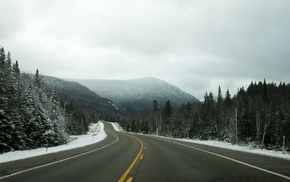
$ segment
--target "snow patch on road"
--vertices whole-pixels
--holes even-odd
[[[97,122],[99,123],[94,123],[89,126],[89,131],[84,135],[74,135],[69,137],[71,141],[66,144],[53,147],[45,148],[41,148],[30,150],[15,151],[6,153],[0,155],[0,163],[18,160],[22,159],[27,158],[54,153],[67,150],[81,147],[97,143],[103,140],[107,137],[107,135],[104,130],[104,124],[101,122]]]

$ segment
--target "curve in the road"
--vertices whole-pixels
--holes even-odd
[[[116,143],[117,141],[118,143],[119,137],[117,135],[109,131],[107,132],[109,132],[115,136],[116,138],[116,140],[111,143],[110,143],[99,148],[88,151],[84,153],[79,154],[74,156],[63,159],[49,163],[34,167],[20,171],[7,175],[0,177],[0,180],[17,175],[19,175],[19,174],[34,170],[38,169],[52,165],[66,161],[83,156],[97,151],[103,149],[112,145]]]

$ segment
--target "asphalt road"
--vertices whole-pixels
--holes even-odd
[[[264,182],[268,181],[272,182],[281,181],[290,181],[290,161],[246,153],[201,145],[153,137],[139,135],[138,138],[144,142],[145,149],[144,152],[144,158],[136,169],[131,171],[135,181],[213,181],[217,182],[232,181],[260,181]]]
[[[93,181],[118,181],[140,150],[140,142],[133,137],[131,137],[127,134],[120,132],[115,132],[111,124],[105,123],[105,128],[107,132],[107,138],[99,143],[85,147],[47,155],[11,162],[0,164],[0,181],[27,182],[61,182],[68,181],[66,182]],[[1,176],[5,176],[17,173],[18,172],[22,173],[2,179]],[[35,169],[38,165],[43,167]],[[30,170],[26,172],[20,172],[25,170]],[[69,160],[61,161],[65,159]],[[84,155],[83,153],[88,153]],[[29,169],[33,168],[33,170]]]
[[[131,134],[114,131],[110,124],[105,123],[105,129],[108,135],[106,139],[96,144],[68,151],[11,162],[0,164],[0,177],[0,181],[52,181],[56,182],[61,181],[119,181],[125,180],[144,181],[248,181],[246,182],[255,181],[290,181],[290,161],[268,157],[212,147],[184,142],[165,139],[143,135]],[[1,176],[7,176],[1,180]]]

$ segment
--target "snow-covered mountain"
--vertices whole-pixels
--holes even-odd
[[[115,103],[125,111],[130,114],[136,114],[145,110],[152,110],[152,103],[154,99],[158,99],[159,108],[163,108],[166,101],[170,100],[171,104],[176,107],[189,102],[198,102],[198,100],[193,96],[181,90],[177,87],[164,81],[154,78],[145,78],[129,80],[102,80],[98,79],[82,80],[74,80],[87,87],[98,95],[107,98],[111,100]]]
[[[111,100],[101,97],[94,92],[90,90],[86,87],[76,82],[68,81],[54,77],[48,76],[43,76],[43,80],[45,84],[45,91],[50,95],[54,91],[59,99],[65,102],[70,102],[76,107],[86,112],[87,113],[96,114],[99,118],[112,120],[112,118],[116,119],[121,113],[114,103]]]

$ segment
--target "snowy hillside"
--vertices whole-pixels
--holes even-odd
[[[108,99],[103,98],[98,95],[94,92],[90,90],[86,87],[76,82],[68,81],[54,77],[46,76],[44,76],[45,87],[45,91],[49,94],[52,94],[52,92],[56,92],[57,96],[63,101],[72,103],[76,107],[82,110],[92,114],[96,114],[98,117],[108,119],[116,118],[118,117],[120,113],[118,109],[114,103]]]
[[[102,97],[110,99],[129,114],[135,114],[144,110],[152,110],[152,100],[157,99],[159,104],[159,108],[164,107],[165,102],[170,99],[172,106],[178,106],[184,103],[191,102],[197,102],[198,100],[193,96],[181,90],[177,87],[164,81],[154,78],[140,78],[142,79],[126,80],[97,80],[99,79],[91,80],[74,80],[76,81],[92,90]]]

